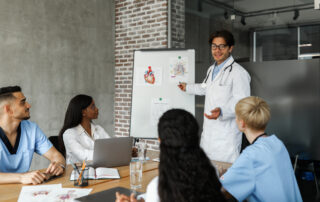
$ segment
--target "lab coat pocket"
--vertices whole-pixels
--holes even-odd
[[[214,98],[216,101],[216,102],[220,103],[220,105],[224,104],[229,98],[232,94],[231,89],[232,91],[232,85],[218,85],[215,87],[214,94]]]

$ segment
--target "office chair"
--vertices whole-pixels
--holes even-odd
[[[301,159],[299,158],[299,154],[296,154],[294,158],[295,159],[291,158],[291,159],[293,163],[293,169],[297,178],[297,173],[301,175],[305,172],[311,172],[313,176],[313,180],[315,185],[316,193],[315,199],[318,201],[320,200],[320,195],[319,184],[317,175],[319,172],[319,161],[312,160],[306,159]],[[300,176],[299,176],[300,178],[302,177]]]
[[[60,144],[59,141],[59,137],[57,136],[50,136],[49,139],[55,148],[65,157],[62,151],[61,150]]]

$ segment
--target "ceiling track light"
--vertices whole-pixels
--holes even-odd
[[[243,26],[245,26],[246,25],[245,18],[244,16],[241,16],[241,21],[240,21]]]
[[[198,11],[201,12],[202,12],[203,8],[202,7],[202,0],[199,0],[198,3]]]
[[[224,15],[225,20],[228,20],[228,12],[226,11],[225,10]]]
[[[297,20],[298,19],[300,14],[299,11],[300,10],[294,10],[294,13],[293,20]]]

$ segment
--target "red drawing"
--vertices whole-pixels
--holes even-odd
[[[36,196],[41,195],[48,195],[49,193],[49,191],[44,190],[42,191],[38,191],[31,194],[36,197]]]
[[[154,73],[151,68],[151,66],[149,66],[148,69],[149,70],[145,72],[144,77],[145,81],[150,84],[154,84],[155,82],[155,78]]]
[[[59,199],[64,201],[65,200],[76,198],[78,196],[75,194],[75,190],[71,190],[69,191],[65,194],[62,194],[57,196]]]

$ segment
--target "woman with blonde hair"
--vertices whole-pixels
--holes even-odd
[[[302,201],[300,193],[293,170],[290,158],[287,150],[282,141],[273,134],[268,136],[265,131],[267,125],[270,118],[270,110],[268,105],[262,98],[252,96],[240,100],[236,105],[235,109],[236,115],[236,120],[239,130],[245,134],[251,145],[244,150],[239,157],[221,178],[221,182],[225,190],[239,201],[249,199],[250,202],[255,201],[265,201],[298,202]]]

